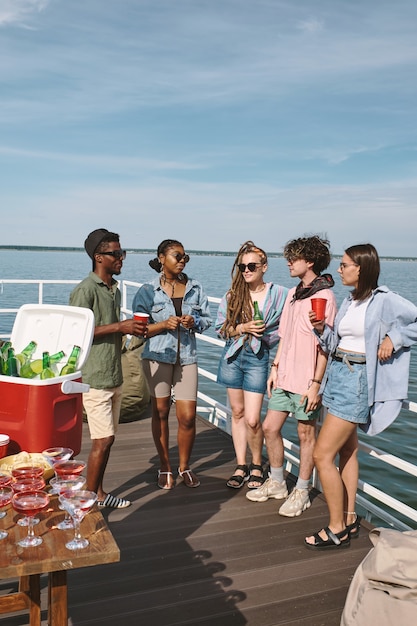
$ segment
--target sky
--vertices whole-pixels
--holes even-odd
[[[82,246],[89,231],[102,227],[120,233],[123,248],[156,248],[165,237],[179,239],[187,249],[235,251],[248,238],[269,252],[281,252],[288,239],[315,233],[327,236],[335,254],[356,243],[372,242],[382,256],[417,256],[417,39],[417,2],[411,0],[159,0],[0,0],[0,245]]]

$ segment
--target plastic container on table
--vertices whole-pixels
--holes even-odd
[[[19,378],[0,375],[0,432],[9,434],[9,454],[17,453],[21,451],[38,452],[50,447],[60,446],[72,448],[76,456],[80,452],[82,435],[82,393],[89,390],[89,386],[82,383],[81,371],[44,380]],[[74,345],[79,345],[82,349],[76,366],[80,370],[87,358],[92,344],[94,332],[94,315],[90,309],[80,307],[53,305],[26,304],[21,307],[16,316],[11,336],[12,345],[18,353],[33,339],[38,345],[32,359],[42,358],[42,352],[47,351],[51,354],[64,350],[66,356],[55,366],[58,373],[66,362]]]

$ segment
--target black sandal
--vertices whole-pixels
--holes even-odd
[[[248,489],[257,489],[262,486],[262,485],[265,481],[263,466],[251,463],[249,467],[250,474],[248,480]],[[262,474],[261,476],[253,475],[252,472],[253,470],[257,470],[261,472]],[[249,484],[250,482],[254,482],[258,484],[251,486]]]
[[[230,477],[226,484],[228,488],[240,489],[243,485],[249,478],[249,470],[247,465],[237,465],[234,471],[239,470],[244,472],[243,476],[235,474]]]
[[[349,534],[350,538],[351,539],[355,539],[359,537],[361,518],[362,520],[361,516],[356,515],[356,518],[354,522],[348,525],[346,525],[346,529]]]
[[[342,531],[338,533],[334,533],[327,527],[323,529],[326,533],[328,538],[327,540],[320,538],[319,532],[313,535],[315,542],[314,544],[307,542],[307,537],[304,541],[305,546],[309,549],[316,550],[327,549],[346,548],[350,546],[350,537],[347,528]]]

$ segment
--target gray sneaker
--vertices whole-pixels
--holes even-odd
[[[300,489],[294,488],[290,495],[280,508],[278,513],[283,516],[290,517],[295,517],[300,515],[307,509],[311,506],[311,502],[309,497],[309,493],[308,489]]]
[[[246,493],[246,498],[251,501],[256,502],[265,502],[270,498],[279,499],[283,499],[287,497],[288,493],[287,486],[285,480],[282,483],[270,477],[268,477],[261,487],[254,490],[251,490]]]

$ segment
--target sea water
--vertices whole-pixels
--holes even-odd
[[[66,251],[0,250],[0,308],[17,308],[26,302],[38,302],[38,287],[30,285],[19,286],[2,283],[2,279],[82,280],[91,269],[91,261],[84,251]],[[393,425],[375,438],[360,435],[362,440],[417,465],[417,414],[403,410]],[[194,254],[185,270],[188,275],[200,281],[208,295],[220,298],[230,286],[233,256]],[[416,479],[361,455],[360,461],[362,478],[417,509]],[[379,284],[384,284],[417,305],[416,260],[382,260]],[[147,264],[155,255],[129,251],[119,278],[142,283],[153,279],[158,275]],[[265,279],[291,288],[297,282],[290,277],[285,259],[281,257],[271,257],[268,263],[268,269]],[[199,342],[199,366],[215,374],[221,351],[218,347]],[[54,285],[43,286],[43,302],[53,304],[67,304],[69,294],[74,285]],[[411,362],[409,386],[409,400],[417,403],[417,345],[411,348]],[[335,282],[334,291],[339,306],[349,290],[342,285],[337,270],[340,259],[335,257],[327,271],[332,274]],[[226,390],[206,379],[201,379],[200,390],[226,404]],[[0,319],[0,333],[10,333],[14,315],[2,315]],[[287,420],[284,435],[296,440],[295,421]],[[126,305],[129,309],[136,289],[132,288]],[[217,306],[212,303],[211,308],[214,319]],[[206,332],[212,336],[217,336],[212,328]]]

